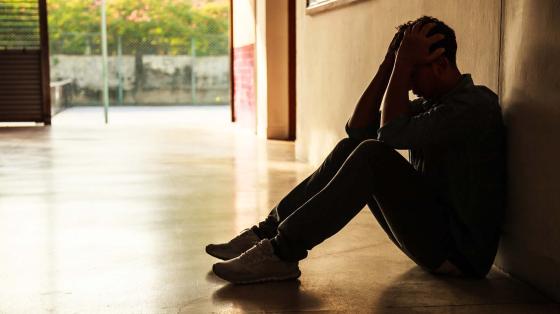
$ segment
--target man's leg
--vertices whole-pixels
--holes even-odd
[[[363,208],[373,195],[385,220],[377,219],[386,222],[400,249],[422,267],[432,270],[437,268],[445,261],[451,244],[448,229],[447,217],[443,208],[439,206],[435,196],[430,188],[418,172],[397,152],[383,143],[375,140],[365,140],[349,156],[329,183],[322,189],[281,222],[278,228],[278,234],[272,241],[276,252],[283,260],[290,261],[301,260],[307,256],[307,251],[339,231]]]
[[[258,239],[269,239],[274,238],[277,234],[277,228],[280,222],[282,221],[324,187],[333,177],[346,159],[359,144],[364,139],[346,138],[340,141],[326,158],[318,169],[298,185],[279,202],[272,210],[266,219],[248,230],[245,230],[227,243],[211,244],[207,245],[205,250],[209,254],[220,259],[227,260],[234,258],[238,256],[253,246]],[[377,206],[375,199],[371,198],[368,204],[374,214],[378,219],[380,224],[392,240],[396,241],[383,217],[377,214],[379,210],[373,211]]]
[[[271,211],[264,221],[261,222],[257,225],[252,227],[253,231],[261,238],[272,238],[276,236],[278,225],[287,217],[323,188],[334,176],[346,159],[360,143],[359,140],[347,138],[340,140],[316,171],[310,175],[287,194]]]

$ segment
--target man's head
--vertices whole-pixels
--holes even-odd
[[[429,98],[434,98],[439,96],[455,85],[460,74],[456,64],[456,56],[457,46],[455,32],[451,28],[441,21],[435,18],[427,16],[423,16],[413,21],[409,21],[397,27],[398,44],[400,45],[404,32],[408,28],[416,24],[422,25],[434,22],[435,26],[428,32],[427,37],[437,34],[443,34],[444,38],[431,45],[429,49],[430,53],[439,48],[444,48],[445,52],[433,62],[426,64],[416,66],[412,75],[411,90],[418,96]]]

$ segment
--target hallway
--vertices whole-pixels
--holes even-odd
[[[560,306],[526,285],[513,279],[494,268],[486,280],[478,281],[432,276],[417,267],[391,243],[366,208],[341,232],[313,250],[301,264],[302,277],[297,281],[241,286],[230,286],[211,273],[211,264],[218,261],[204,253],[206,243],[227,241],[238,232],[260,220],[294,186],[313,170],[309,165],[294,160],[294,142],[265,141],[229,123],[229,107],[141,107],[137,108],[111,108],[110,125],[102,125],[102,112],[97,108],[73,108],[54,116],[52,127],[0,127],[0,313],[190,313],[267,311],[410,313],[559,313]]]

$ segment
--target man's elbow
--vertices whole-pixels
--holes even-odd
[[[389,146],[395,149],[408,149],[410,148],[405,138],[403,138],[402,134],[396,133],[392,130],[391,130],[380,128],[378,132],[377,133],[377,140],[383,142]]]
[[[359,140],[372,139],[376,139],[377,137],[377,128],[371,127],[353,128],[349,126],[349,122],[347,122],[345,126],[345,131],[349,138]]]
[[[393,145],[391,143],[393,142],[392,137],[387,135],[387,133],[380,130],[377,134],[377,140],[378,140],[387,144],[391,146]]]
[[[390,127],[382,126],[383,127],[379,128],[376,135],[377,135],[377,139],[380,141],[388,143],[392,142],[393,138],[397,135],[394,130],[393,131]]]

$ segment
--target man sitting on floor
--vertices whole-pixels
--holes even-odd
[[[348,136],[337,144],[318,169],[286,195],[262,222],[245,230],[228,243],[207,245],[206,253],[226,261],[213,264],[213,271],[217,276],[234,283],[249,283],[298,278],[301,273],[297,263],[308,255],[308,251],[343,228],[366,204],[389,237],[405,254],[426,271],[478,278],[484,278],[491,268],[497,249],[503,217],[505,180],[504,129],[498,97],[485,86],[474,85],[470,75],[460,73],[456,64],[456,39],[453,29],[435,18],[425,16],[399,26],[384,59],[371,83],[361,97],[345,127]],[[410,149],[410,163],[399,154],[395,149]],[[420,98],[409,101],[409,89]]]

